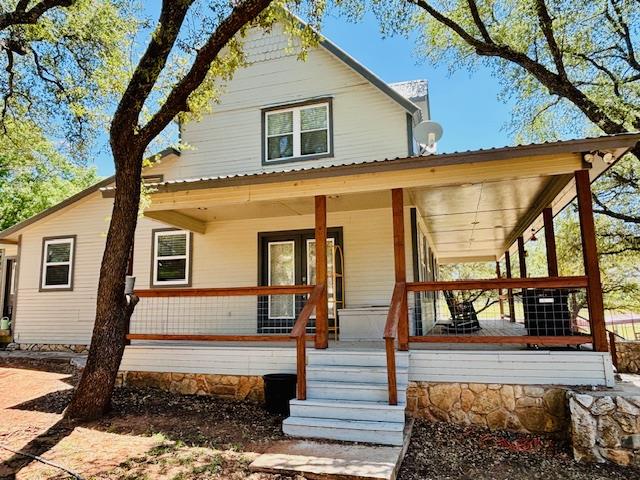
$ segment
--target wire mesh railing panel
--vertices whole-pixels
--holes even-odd
[[[141,298],[130,321],[130,334],[139,335],[230,335],[289,335],[298,315],[307,301],[308,294],[278,294],[274,295],[240,296],[199,296],[145,297]],[[307,330],[311,334],[315,329],[315,322],[311,318]]]
[[[561,337],[591,334],[589,321],[582,316],[588,309],[585,288],[528,288],[526,289],[512,289],[514,311],[510,312],[508,293],[505,289],[446,290],[434,292],[425,292],[415,291],[409,292],[408,303],[412,332],[421,331],[423,336],[486,336],[491,337],[538,336]]]

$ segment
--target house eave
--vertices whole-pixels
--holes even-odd
[[[12,242],[7,238],[30,225],[86,197],[91,194],[100,190],[114,183],[116,176],[110,176],[77,193],[57,204],[0,232],[0,243],[7,243]],[[148,158],[151,162],[155,162],[170,155],[180,155],[180,152],[173,147],[169,147]]]
[[[615,150],[618,158],[640,141],[640,133],[627,133],[625,134],[524,145],[469,151],[438,154],[426,156],[412,156],[370,161],[340,165],[317,167],[305,167],[281,171],[224,176],[175,180],[151,185],[155,192],[160,193],[273,183],[288,181],[346,176],[359,174],[388,172],[433,167],[468,164],[546,155],[581,154],[596,150]],[[103,197],[113,197],[114,187],[102,188]]]

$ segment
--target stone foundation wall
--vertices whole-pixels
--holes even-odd
[[[576,460],[596,462],[602,463],[607,461],[622,465],[634,464],[640,466],[640,395],[617,392],[570,392],[568,395],[571,414],[571,439]]]
[[[48,352],[63,352],[84,353],[88,353],[89,346],[82,344],[43,344],[11,343],[6,349],[13,350],[35,351]]]
[[[636,374],[640,373],[640,341],[622,341],[616,340],[616,350],[618,362],[618,366],[617,369],[619,373],[629,373]]]
[[[437,421],[484,426],[497,430],[504,429],[532,433],[541,433],[566,436],[568,428],[568,413],[566,401],[566,389],[550,386],[527,386],[494,384],[410,382],[407,393],[407,409],[411,415]]]
[[[257,403],[264,401],[264,388],[262,376],[248,376],[205,374],[126,371],[118,373],[117,386],[124,386],[157,388],[173,393],[184,394],[209,395],[231,400],[243,400]]]

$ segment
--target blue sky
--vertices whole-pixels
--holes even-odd
[[[426,79],[429,83],[432,119],[443,126],[444,134],[438,145],[439,152],[445,152],[510,145],[514,140],[503,128],[510,116],[511,106],[498,100],[499,85],[486,68],[479,67],[471,71],[461,70],[449,75],[446,65],[432,65],[427,62],[419,63],[415,53],[414,40],[401,37],[383,39],[379,33],[377,20],[368,14],[362,22],[353,24],[341,18],[329,17],[325,20],[323,34],[388,83],[416,79]],[[95,158],[99,175],[109,175],[113,173],[113,163],[110,154],[104,153]]]

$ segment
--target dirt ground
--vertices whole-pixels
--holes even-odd
[[[112,413],[97,422],[73,425],[62,420],[61,414],[69,399],[76,379],[70,366],[30,364],[0,365],[0,446],[39,456],[87,479],[165,479],[170,480],[229,479],[273,480],[287,477],[249,472],[248,465],[273,442],[282,439],[281,417],[270,414],[257,405],[222,401],[207,397],[173,395],[155,390],[115,389]],[[504,433],[498,434],[479,429],[418,421],[415,425],[410,448],[399,475],[400,480],[453,479],[640,479],[640,469],[578,464],[572,460],[566,444],[531,436]],[[68,479],[73,475],[0,447],[0,479]]]

